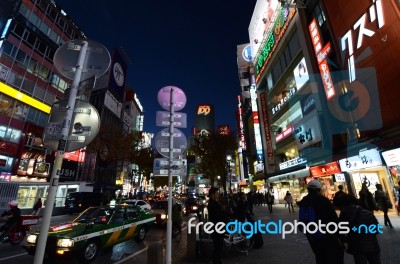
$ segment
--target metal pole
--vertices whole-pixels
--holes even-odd
[[[227,162],[229,162],[228,165],[229,173],[230,183],[229,187],[230,191],[231,194],[232,192],[231,186],[232,182],[232,175],[230,165],[230,160]]]
[[[43,220],[38,238],[34,260],[34,264],[42,264],[44,256],[48,234],[51,219],[59,180],[59,173],[62,167],[63,157],[68,139],[70,127],[70,123],[71,123],[75,106],[75,102],[78,88],[82,73],[82,70],[85,59],[88,46],[88,42],[83,40],[79,55],[75,73],[69,96],[66,114],[61,133],[61,138],[58,144],[57,155],[54,164],[50,181],[48,196],[46,202],[46,206],[44,211]]]
[[[174,125],[173,127],[174,115],[174,90],[175,89],[171,88],[170,95],[170,130],[169,137],[170,135],[169,154],[169,159],[168,182],[168,213],[167,228],[166,251],[166,264],[171,264],[171,250],[172,228],[172,173],[171,169],[173,160],[173,133]]]

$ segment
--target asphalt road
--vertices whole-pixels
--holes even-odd
[[[119,244],[108,250],[100,252],[93,263],[98,264],[104,264],[117,263],[129,256],[133,259],[139,260],[135,263],[144,263],[147,248],[150,243],[159,242],[164,242],[166,235],[166,226],[162,227],[154,227],[147,233],[145,241],[138,243],[133,239]],[[28,254],[23,247],[25,241],[18,245],[12,245],[8,243],[0,245],[0,263],[14,264],[29,263],[33,263],[34,257]],[[52,217],[51,224],[61,223],[69,221],[77,216],[64,215],[62,216],[56,216]],[[62,264],[66,263],[70,264],[79,263],[76,259],[68,258],[57,258],[57,264]],[[53,264],[56,260],[45,258],[43,263]],[[32,230],[40,229],[40,222],[39,225],[33,226]],[[184,216],[185,219],[193,216]]]

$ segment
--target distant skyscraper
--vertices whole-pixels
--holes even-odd
[[[195,127],[192,135],[196,135],[200,133],[211,132],[215,132],[215,118],[214,109],[213,105],[207,104],[201,104],[196,107]]]

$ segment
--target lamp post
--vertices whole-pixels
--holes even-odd
[[[230,165],[232,158],[232,157],[229,153],[226,157],[226,160],[228,165],[229,181],[229,191],[231,194],[232,190],[231,188],[232,180],[232,175]]]

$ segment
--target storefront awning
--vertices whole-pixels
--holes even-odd
[[[266,180],[267,183],[271,183],[279,181],[284,181],[296,179],[310,176],[310,172],[309,167],[306,167],[306,168],[298,170],[285,173],[275,176],[271,177]]]

